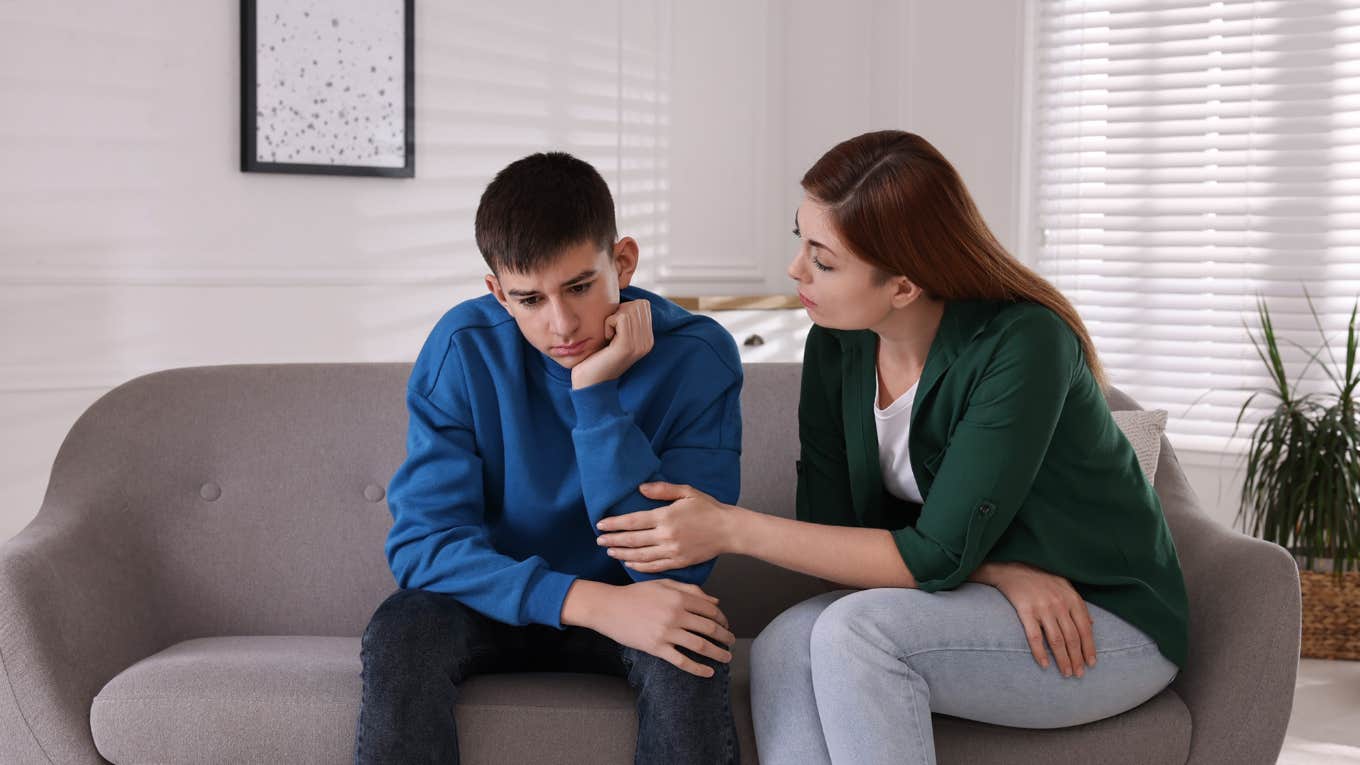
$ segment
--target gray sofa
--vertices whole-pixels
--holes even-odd
[[[0,763],[339,763],[349,761],[360,694],[359,638],[373,610],[394,587],[381,550],[390,519],[382,490],[403,457],[406,419],[402,395],[410,366],[399,364],[225,366],[171,370],[134,379],[103,396],[72,427],[55,462],[48,491],[37,518],[0,551]],[[1053,731],[1020,730],[936,717],[940,763],[1271,763],[1280,749],[1291,707],[1299,644],[1299,591],[1295,562],[1278,547],[1225,530],[1204,517],[1165,439],[1156,479],[1188,579],[1192,616],[1190,662],[1172,687],[1133,711],[1089,725]],[[622,680],[596,676],[522,674],[478,678],[468,683],[457,713],[465,763],[631,763],[635,724],[631,692]],[[743,504],[772,513],[792,513],[798,365],[748,365],[744,404]],[[724,558],[710,581],[741,640],[735,651],[733,694],[745,763],[756,762],[749,712],[746,656],[751,638],[780,610],[821,590],[819,583],[745,558]],[[1114,391],[1112,409],[1137,408],[1133,401]]]

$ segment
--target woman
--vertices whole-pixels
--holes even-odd
[[[782,613],[759,635],[752,648],[752,706],[761,760],[776,763],[934,763],[931,711],[1001,725],[1044,729],[1085,723],[1127,711],[1154,696],[1173,680],[1187,653],[1187,601],[1179,564],[1159,502],[1102,397],[1103,373],[1084,325],[1069,302],[1053,287],[1005,252],[988,230],[955,170],[929,143],[910,132],[888,131],[864,134],[834,147],[807,172],[794,228],[802,243],[788,270],[815,325],[807,338],[799,414],[797,521],[722,504],[686,486],[646,485],[642,492],[671,505],[604,521],[601,539],[613,555],[639,571],[660,572],[726,553],[749,555],[848,587],[813,598]]]

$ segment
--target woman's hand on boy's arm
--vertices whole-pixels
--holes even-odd
[[[658,508],[605,518],[596,525],[600,532],[596,543],[607,548],[607,553],[630,568],[649,573],[659,573],[708,561],[730,551],[729,544],[732,534],[728,524],[735,509],[692,487],[659,482],[639,485],[639,492],[649,499],[673,503]]]
[[[654,342],[650,302],[645,298],[622,303],[616,312],[606,319],[604,328],[606,344],[571,369],[572,388],[579,389],[618,378],[652,349]]]
[[[669,571],[703,556],[731,553],[758,558],[777,566],[835,582],[849,588],[916,587],[916,582],[887,530],[808,523],[722,503],[690,486],[658,483],[641,485],[638,490],[649,499],[674,500],[669,506],[606,518],[596,525],[602,532],[600,544],[610,547],[610,556],[623,561],[630,570],[651,574]]]

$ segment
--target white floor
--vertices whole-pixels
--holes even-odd
[[[1304,659],[1300,665],[1292,714],[1283,751],[1278,761],[1282,765],[1360,765],[1360,662]]]

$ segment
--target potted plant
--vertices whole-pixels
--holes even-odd
[[[1238,413],[1235,435],[1251,402],[1263,395],[1276,400],[1274,408],[1255,425],[1246,457],[1245,481],[1238,518],[1244,530],[1289,549],[1299,562],[1303,605],[1301,654],[1305,657],[1360,660],[1360,424],[1355,397],[1360,380],[1357,362],[1356,304],[1351,313],[1347,334],[1344,367],[1336,360],[1310,296],[1307,303],[1323,340],[1291,384],[1281,357],[1280,342],[1264,299],[1257,298],[1260,337],[1246,330],[1271,379],[1271,386],[1252,393]],[[1302,393],[1299,384],[1305,371],[1315,362],[1325,371],[1335,390]]]

